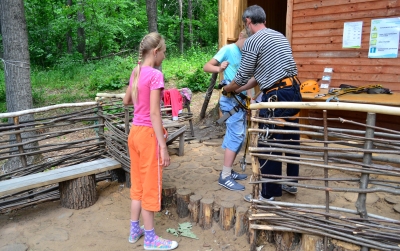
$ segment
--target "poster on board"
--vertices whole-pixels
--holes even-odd
[[[399,44],[400,20],[400,16],[395,18],[377,19],[371,20],[371,29],[369,45],[369,49],[368,58],[397,58],[398,54]]]
[[[361,39],[363,22],[361,21],[357,21],[359,22],[346,22],[344,23],[343,36],[343,43],[342,48],[361,48]]]

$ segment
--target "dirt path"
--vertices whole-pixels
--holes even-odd
[[[0,251],[11,250],[41,250],[45,251],[58,250],[143,250],[143,238],[135,244],[128,243],[130,203],[129,190],[116,182],[109,182],[103,181],[98,184],[98,201],[91,207],[80,210],[73,210],[62,208],[59,201],[45,203],[6,214],[0,215]],[[236,207],[249,207],[248,203],[243,200],[243,196],[251,191],[251,187],[247,181],[239,182],[246,185],[246,190],[241,192],[231,192],[218,185],[217,180],[222,165],[223,151],[220,147],[222,140],[223,129],[213,126],[213,118],[209,116],[205,121],[196,121],[196,138],[207,138],[206,142],[192,141],[185,145],[185,155],[180,157],[175,154],[176,150],[170,148],[172,156],[172,165],[165,169],[163,183],[173,185],[178,189],[185,188],[205,198],[213,198],[217,204],[226,201],[234,203]],[[178,218],[175,208],[168,208],[156,214],[156,233],[164,237],[179,241],[179,246],[177,250],[188,251],[194,250],[209,251],[213,250],[232,251],[248,250],[249,246],[245,236],[235,237],[233,231],[223,231],[214,221],[212,229],[203,231],[199,226],[194,225],[192,231],[199,239],[193,239],[186,237],[176,237],[166,232],[167,228],[178,228],[179,223],[188,222],[189,218]],[[393,204],[388,203],[388,196],[380,192],[372,196],[368,196],[368,212],[382,215],[396,219],[400,219],[400,215],[393,210]],[[295,196],[284,193],[281,201],[316,204],[324,204],[324,192],[313,192],[312,197],[307,190],[299,189],[299,193]],[[333,193],[331,197],[331,204],[338,207],[353,208],[356,197],[350,194],[342,193]],[[324,171],[320,169],[300,166],[300,176],[321,176]],[[196,94],[192,102],[192,110],[196,116],[200,111],[204,94]],[[209,106],[208,114],[215,105],[218,94],[214,94]],[[333,171],[328,174],[332,177],[341,177],[349,175]],[[262,250],[274,250],[273,246],[266,244]],[[245,173],[250,174],[252,166],[248,165]],[[234,169],[239,172],[239,164],[235,163]],[[400,201],[398,196],[394,200]],[[243,152],[238,155],[242,157]]]

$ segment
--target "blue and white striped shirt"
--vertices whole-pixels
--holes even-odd
[[[234,81],[240,86],[245,85],[250,78],[254,76],[262,91],[269,88],[279,80],[297,75],[297,67],[293,57],[290,45],[287,39],[280,33],[274,30],[266,28],[255,33],[246,40],[242,49],[242,57],[240,66],[235,76]]]

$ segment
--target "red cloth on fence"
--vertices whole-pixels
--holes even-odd
[[[164,97],[163,95],[164,106],[171,106],[172,110],[172,116],[173,120],[178,120],[178,114],[182,112],[183,106],[183,99],[180,93],[177,89],[173,88],[175,89],[164,90]]]

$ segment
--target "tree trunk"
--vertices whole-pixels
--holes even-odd
[[[157,21],[157,1],[155,0],[146,0],[146,10],[148,21],[148,28],[149,32],[158,32]]]
[[[30,79],[30,60],[28,46],[28,36],[25,17],[23,0],[0,0],[0,18],[3,47],[3,61],[5,74],[6,100],[7,112],[14,112],[33,108],[32,89]],[[11,158],[3,167],[6,172],[17,169],[21,164],[20,158]],[[23,123],[34,118],[32,114],[19,117],[19,123]],[[33,131],[28,133],[22,133],[21,138],[33,137],[36,133]],[[14,143],[17,136],[11,135],[9,140]],[[9,118],[9,122],[13,124],[13,118]],[[12,149],[17,153],[19,149]],[[28,161],[29,162],[33,160],[32,156]]]
[[[184,38],[183,40],[184,29],[184,25],[182,15],[182,0],[178,0],[179,4],[179,12],[180,28],[180,39],[179,46],[181,54],[183,54],[184,50],[183,49]]]
[[[66,34],[66,41],[67,49],[67,53],[71,54],[73,49],[73,47],[72,32],[71,28],[69,28]],[[67,0],[66,3],[67,6],[71,7],[72,5],[72,0]],[[71,19],[71,15],[68,15],[67,18],[70,19]]]
[[[94,204],[97,200],[96,186],[95,175],[81,177],[76,179],[71,180],[62,182],[59,183],[60,197],[61,205],[66,208],[75,209],[81,209],[86,208]]]
[[[189,28],[188,26],[189,30],[189,47],[192,47],[193,45],[193,38],[192,21],[192,0],[188,0],[188,14]]]
[[[82,54],[83,60],[86,61],[86,44],[85,31],[82,24],[77,30],[77,40],[78,44],[77,47],[77,51]],[[84,9],[84,3],[82,0],[78,2],[79,6],[80,4],[81,10],[77,12],[77,19],[79,23],[83,23],[85,22]]]

